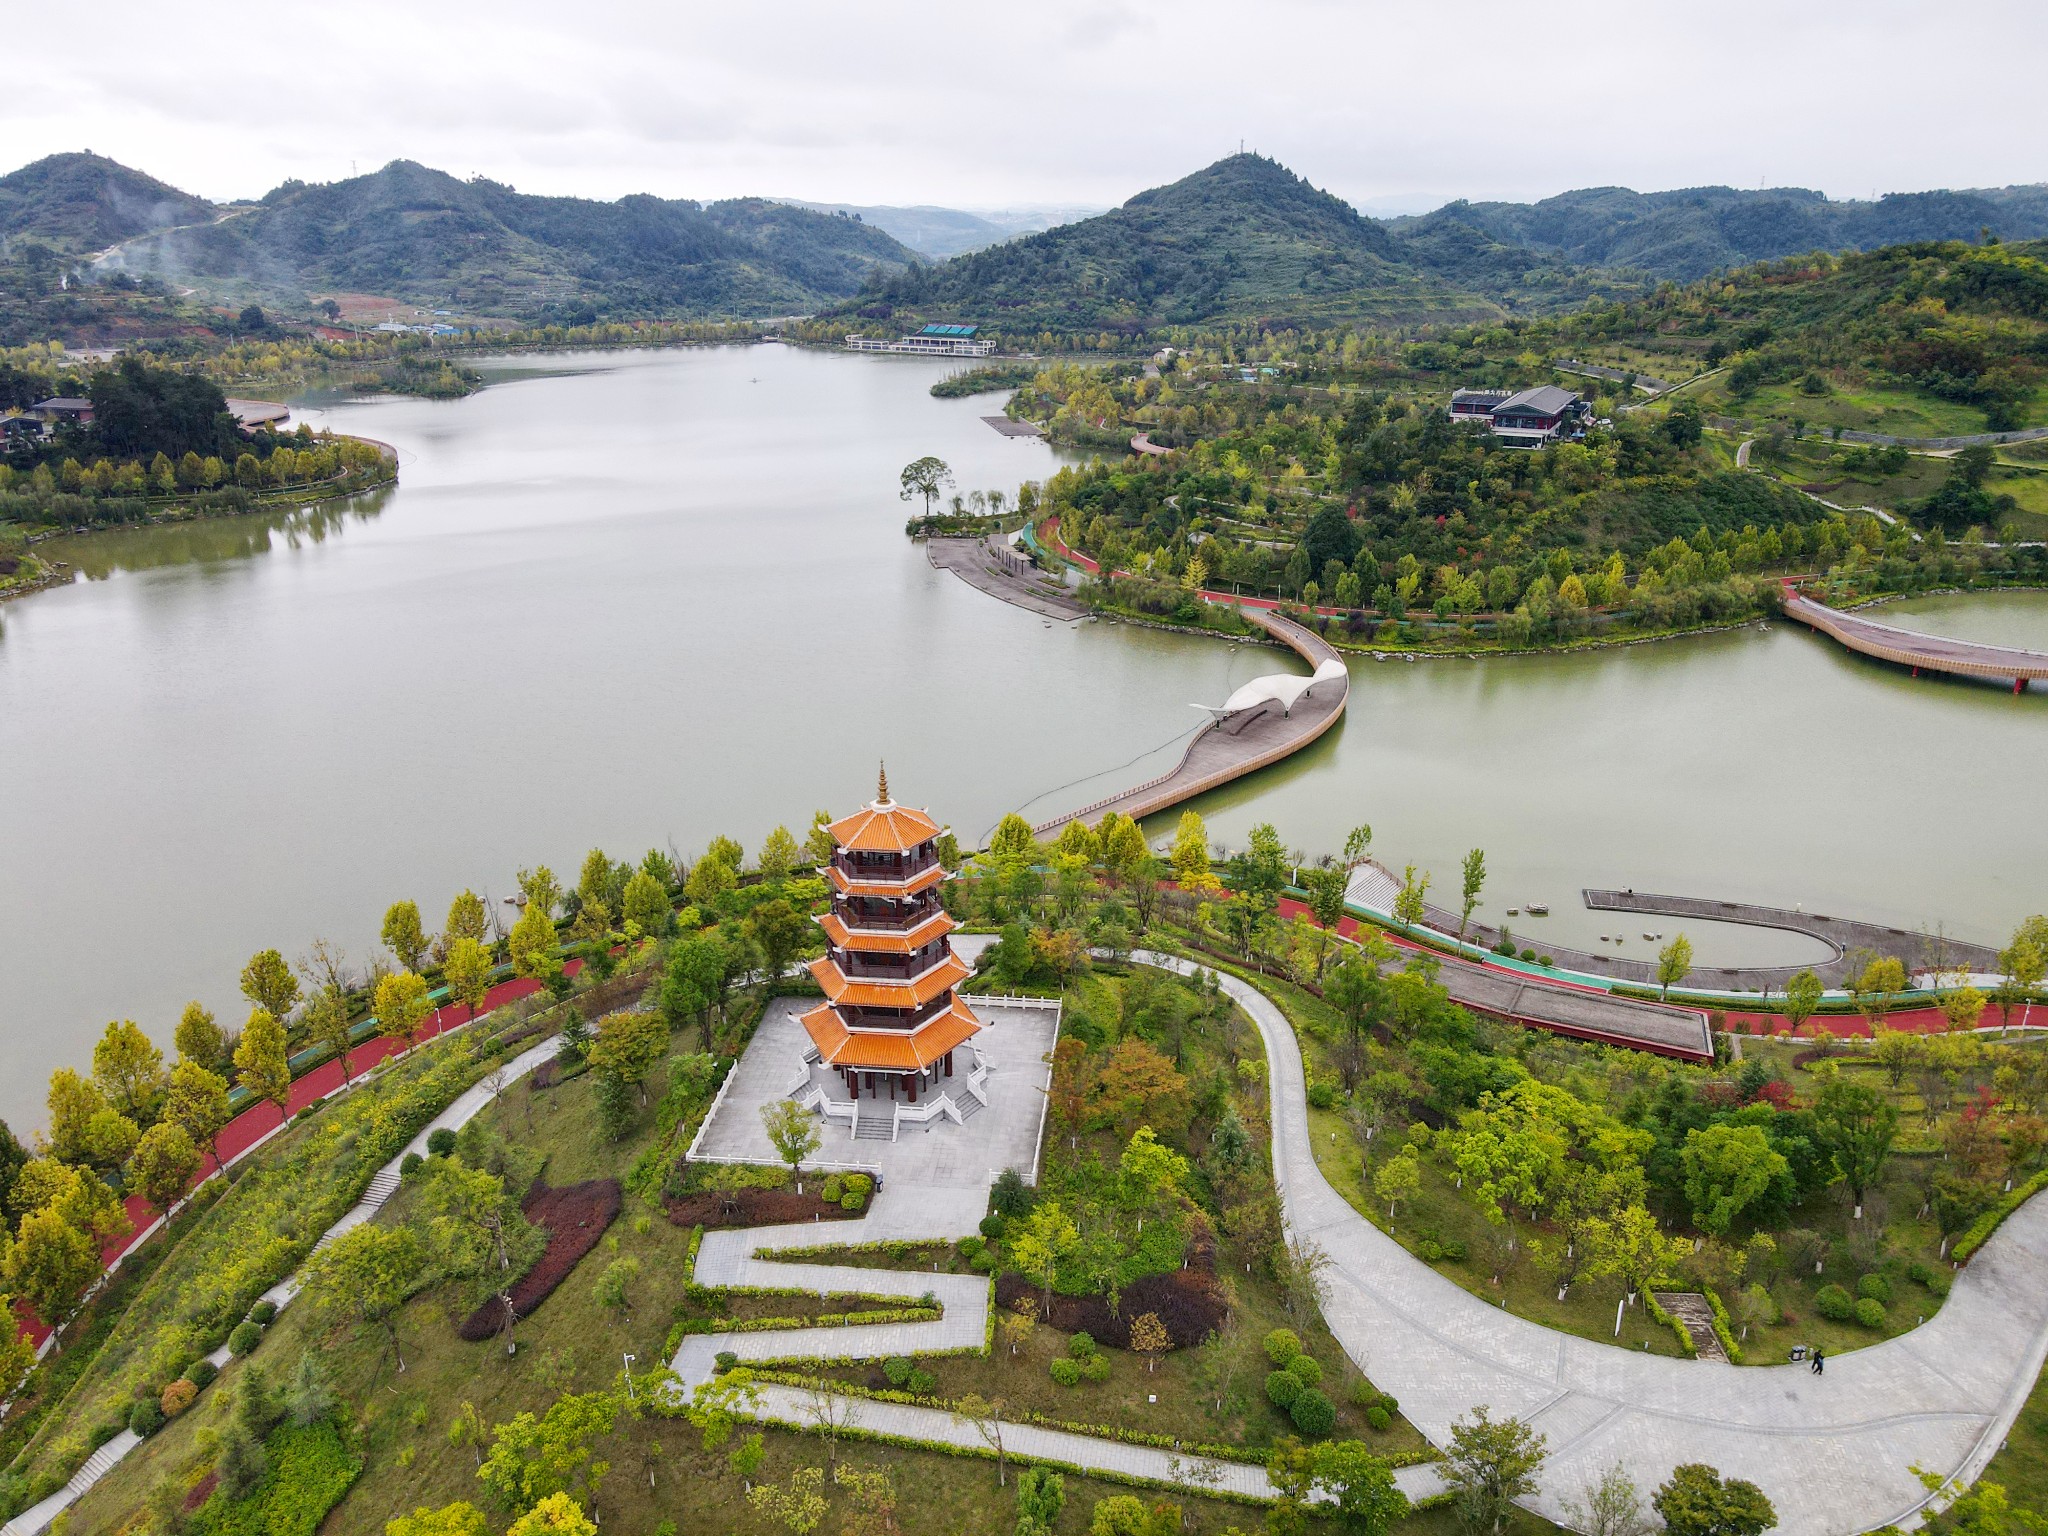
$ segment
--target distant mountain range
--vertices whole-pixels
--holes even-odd
[[[1930,192],[1842,202],[1802,189],[1577,190],[1531,204],[1453,202],[1426,214],[1376,221],[1261,155],[1237,154],[1101,214],[1063,208],[973,212],[939,207],[834,205],[752,198],[705,203],[634,195],[612,202],[528,195],[483,179],[464,181],[406,160],[340,183],[284,183],[257,202],[218,206],[100,156],[58,154],[0,178],[0,260],[38,245],[69,263],[91,257],[100,271],[154,274],[218,301],[257,300],[303,314],[320,296],[361,292],[466,313],[533,320],[854,312],[873,318],[972,319],[1002,331],[1136,329],[1234,319],[1281,321],[1436,318],[1568,305],[1594,293],[1620,294],[1784,254],[1995,234],[2011,240],[2048,236],[2048,186]]]

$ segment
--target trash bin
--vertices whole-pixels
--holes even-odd
[[[1801,1344],[1792,1346],[1789,1352],[1789,1360],[1795,1362],[1806,1360],[1809,1356],[1809,1346]]]

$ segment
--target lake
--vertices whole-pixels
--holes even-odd
[[[52,542],[86,579],[0,607],[0,776],[11,792],[0,921],[7,980],[0,1006],[0,1113],[22,1129],[41,1121],[41,1085],[55,1065],[82,1064],[107,1019],[131,1016],[166,1043],[183,1000],[195,996],[239,1023],[235,976],[251,951],[331,939],[366,959],[385,905],[412,896],[432,926],[464,885],[502,898],[519,866],[546,861],[571,882],[585,849],[695,851],[720,832],[756,848],[770,828],[863,802],[885,757],[893,791],[978,842],[1005,811],[1027,805],[1035,820],[1169,762],[1207,704],[1251,676],[1293,666],[1280,652],[1105,623],[1051,626],[936,571],[903,535],[897,472],[925,452],[951,462],[961,488],[1014,488],[1057,467],[1054,450],[986,427],[1001,398],[932,400],[946,363],[762,347],[514,358],[486,365],[492,386],[465,401],[331,401],[301,415],[397,446],[401,484],[355,505]],[[1335,849],[1355,821],[1371,821],[1382,860],[1428,868],[1451,900],[1465,848],[1488,852],[1488,913],[1535,898],[1555,914],[1516,925],[1529,941],[1591,939],[1601,924],[1576,906],[1584,884],[1795,903],[1996,940],[2043,906],[2048,833],[2039,787],[2048,697],[1906,678],[1787,626],[1651,645],[1498,661],[1358,662],[1348,720],[1299,759],[1202,803],[1217,838],[1237,845],[1260,819],[1307,853]],[[1987,625],[2008,641],[2048,648],[2048,602],[2038,593],[1901,604],[1899,623]],[[1703,964],[1792,959],[1812,952],[1793,936],[1694,931]]]

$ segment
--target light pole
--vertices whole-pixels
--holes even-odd
[[[631,1367],[637,1357],[632,1353],[623,1353],[625,1383],[630,1401],[634,1401],[631,1372]]]

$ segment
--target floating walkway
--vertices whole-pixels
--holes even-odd
[[[2022,693],[2028,683],[2048,678],[2048,654],[1934,636],[1899,628],[1841,611],[1799,594],[1787,585],[1783,613],[1831,637],[1852,651],[1908,668],[1917,676],[1923,670],[1982,680],[2012,682],[2014,693]]]
[[[1169,772],[1037,825],[1033,830],[1041,837],[1055,834],[1071,820],[1093,825],[1112,810],[1139,821],[1301,751],[1335,725],[1348,703],[1349,673],[1337,651],[1319,636],[1275,611],[1246,604],[1240,610],[1242,617],[1300,655],[1314,670],[1313,677],[1281,679],[1282,686],[1262,689],[1255,699],[1243,688],[1221,710],[1213,711],[1215,721],[1192,738],[1179,763]]]

